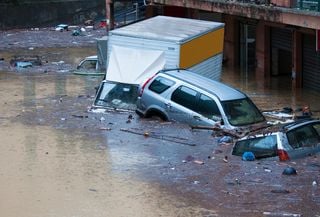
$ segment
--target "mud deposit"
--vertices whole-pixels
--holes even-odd
[[[17,53],[30,51],[27,43],[13,49],[6,46],[1,48],[0,55],[6,59],[0,64],[0,136],[1,140],[0,165],[0,204],[1,216],[12,217],[68,217],[73,216],[112,217],[131,216],[135,217],[178,216],[205,216],[231,216],[320,216],[320,166],[319,155],[284,163],[271,159],[248,162],[230,154],[232,145],[217,142],[221,135],[214,134],[210,131],[192,130],[187,126],[174,123],[165,123],[154,120],[139,119],[134,113],[119,113],[113,112],[103,114],[87,113],[95,94],[94,87],[99,84],[101,77],[83,77],[74,75],[65,69],[73,69],[78,59],[95,53],[95,45],[71,46],[67,48],[56,46],[51,47],[35,46],[32,53],[42,56],[48,55],[49,71],[45,66],[33,67],[26,70],[17,70],[8,65],[8,60]],[[320,96],[311,92],[302,92],[293,94],[290,90],[276,88],[272,85],[245,79],[235,72],[226,70],[223,77],[224,81],[243,90],[249,94],[261,109],[287,106],[298,107],[307,102],[315,109],[319,108]],[[291,176],[281,175],[286,166],[293,166],[297,171],[297,175]],[[65,62],[60,65],[49,64],[60,60]],[[26,35],[17,35],[22,41]],[[133,119],[127,118],[131,114]]]

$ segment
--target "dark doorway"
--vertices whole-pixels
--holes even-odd
[[[278,75],[291,75],[292,71],[292,52],[290,51],[279,49],[278,52]]]

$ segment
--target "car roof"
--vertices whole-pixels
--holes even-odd
[[[175,69],[173,70],[163,70],[159,72],[183,81],[187,83],[191,84],[212,94],[218,97],[221,101],[225,101],[246,98],[246,95],[240,91],[227,85],[217,81],[204,77],[200,75],[187,70],[181,69]]]
[[[92,55],[94,56],[89,56],[85,57],[85,60],[97,60],[98,59],[97,55]]]
[[[179,44],[189,41],[199,36],[204,35],[214,30],[224,28],[224,23],[209,21],[176,17],[164,16],[155,16],[141,21],[112,30],[109,34],[113,35],[130,36],[128,37],[141,38],[151,40],[163,41],[172,42]]]
[[[316,119],[313,119],[307,118],[305,119],[297,120],[291,123],[285,124],[283,127],[283,129],[287,131],[303,126],[307,124],[314,123],[320,123],[320,120]]]
[[[320,121],[319,119],[315,119],[305,118],[307,119],[296,120],[290,123],[283,124],[271,125],[265,128],[263,128],[259,130],[251,132],[246,136],[238,141],[243,140],[254,137],[261,137],[265,136],[274,135],[281,133],[285,133],[289,131],[300,127],[311,123],[319,123],[320,125]]]

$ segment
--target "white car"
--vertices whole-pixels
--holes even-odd
[[[79,75],[84,75],[97,76],[101,76],[105,75],[105,72],[101,72],[99,68],[98,56],[96,55],[92,56],[89,56],[81,60],[77,67],[77,69],[72,73]]]
[[[242,156],[246,152],[252,152],[256,158],[274,157],[278,156],[280,161],[284,161],[286,160],[293,159],[310,155],[320,152],[320,120],[304,119],[289,123],[290,124],[276,125],[259,132],[245,137],[238,140],[235,144],[233,148],[232,154],[235,155]]]

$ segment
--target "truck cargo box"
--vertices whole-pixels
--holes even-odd
[[[183,18],[161,16],[158,16],[110,31],[108,39],[107,77],[111,66],[127,64],[125,58],[118,59],[116,57],[110,58],[112,51],[116,49],[119,54],[119,47],[125,48],[124,50],[132,49],[135,56],[143,50],[162,51],[164,58],[164,64],[163,68],[181,68],[188,69],[211,79],[220,80],[222,68],[224,33],[224,23],[208,21]],[[144,64],[143,57],[135,63],[138,65]],[[128,56],[128,52],[126,55],[119,56]]]

